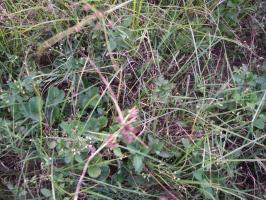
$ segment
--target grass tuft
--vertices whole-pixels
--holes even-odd
[[[265,3],[261,0],[256,1],[248,0],[208,1],[202,0],[176,1],[172,0],[86,1],[40,1],[24,0],[18,1],[2,0],[0,4],[0,182],[0,199],[154,199],[166,200],[175,199],[265,199],[266,162],[265,127],[266,118]]]

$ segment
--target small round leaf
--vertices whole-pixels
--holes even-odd
[[[88,173],[90,177],[95,178],[99,177],[101,174],[101,168],[98,166],[90,166],[88,169]]]

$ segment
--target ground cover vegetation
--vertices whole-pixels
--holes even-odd
[[[54,199],[58,200],[79,199],[158,199],[162,200],[181,199],[266,199],[266,134],[265,130],[266,114],[265,100],[266,96],[266,55],[265,20],[266,3],[261,0],[81,0],[0,0],[0,199]]]

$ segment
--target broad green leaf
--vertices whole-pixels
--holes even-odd
[[[103,116],[102,116],[98,118],[98,122],[99,126],[100,129],[105,128],[107,125],[108,121],[107,117]]]
[[[100,167],[101,171],[100,177],[99,175],[97,178],[97,179],[103,181],[107,179],[110,173],[110,169],[108,165],[105,165]]]
[[[101,174],[101,168],[99,166],[95,165],[96,166],[92,166],[88,167],[88,173],[90,177],[95,178],[99,177]]]
[[[50,87],[52,88],[49,88],[48,93],[47,100],[46,98],[46,103],[47,107],[56,106],[61,103],[64,99],[65,95],[63,91],[58,89],[59,88],[54,87]]]
[[[156,141],[155,139],[155,142],[152,146],[152,147],[155,151],[159,152],[163,149],[164,143],[163,142],[159,142],[158,138]]]
[[[159,141],[159,139],[154,139],[152,135],[148,135],[149,143],[149,147],[156,152],[159,152],[163,149],[164,143]]]
[[[259,115],[257,119],[254,120],[254,123],[253,123],[256,128],[260,129],[264,129],[265,123],[265,119],[264,115]]]
[[[80,163],[84,163],[84,162],[80,155],[75,155],[75,157],[74,157],[77,162]]]
[[[33,97],[29,100],[30,101],[22,105],[21,110],[23,114],[26,118],[30,118],[34,120],[39,121],[39,117],[40,117],[39,115],[41,114],[43,103],[42,99],[39,97]]]
[[[113,151],[116,157],[118,157],[118,158],[123,156],[123,155],[120,148],[118,147],[117,147],[113,149]]]
[[[66,151],[64,156],[64,160],[67,165],[69,163],[72,162],[73,158],[73,156],[70,152]]]
[[[50,196],[52,195],[50,190],[46,188],[42,188],[41,191],[42,195],[48,198],[48,197],[52,197]]]
[[[84,125],[85,127],[85,123],[86,125],[85,130],[94,131],[99,131],[99,120],[95,118],[92,117],[86,124],[85,122]]]
[[[193,173],[193,175],[198,181],[202,181],[203,179],[203,172],[200,170],[195,171]]]
[[[101,97],[100,97],[98,88],[97,87],[93,87],[91,88],[86,92],[80,95],[78,99],[78,106],[82,109],[90,108],[94,108],[97,104],[97,103]]]
[[[135,154],[137,155],[134,155],[133,160],[133,165],[135,169],[136,172],[139,173],[142,171],[143,165],[143,158],[144,160],[143,156],[139,155]]]
[[[91,163],[98,164],[100,165],[101,162],[103,162],[103,160],[101,156],[99,155],[95,156],[92,160]]]
[[[182,154],[179,149],[175,148],[177,147],[172,147],[170,150],[170,154],[174,156],[176,157],[174,158],[178,158],[177,159],[181,157],[182,155]]]
[[[49,119],[50,123],[59,122],[60,122],[62,117],[63,117],[59,107],[53,107],[55,108],[50,108],[52,109],[48,110]]]
[[[75,120],[72,121],[68,122],[66,122],[64,121],[60,123],[60,126],[67,135],[69,136],[73,135],[73,131],[75,127],[75,131],[78,126],[79,128],[78,124],[79,126],[79,122]]]
[[[121,26],[125,27],[129,27],[131,25],[132,21],[132,16],[127,16],[129,17],[124,18],[121,24]]]

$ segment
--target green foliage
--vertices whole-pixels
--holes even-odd
[[[131,44],[134,39],[132,31],[129,28],[130,24],[132,20],[132,17],[127,17],[122,20],[120,24],[116,25],[109,30],[108,32],[110,43],[110,47],[112,51],[115,50],[121,50],[131,46]]]
[[[254,126],[259,129],[263,130],[265,126],[266,120],[266,116],[264,114],[260,114],[254,121]]]
[[[200,189],[203,194],[204,195],[206,199],[215,199],[214,191],[213,190],[208,180],[208,179],[203,171],[199,170],[198,171],[194,171],[193,173],[193,177],[198,181],[199,181],[201,189]]]
[[[216,1],[180,1],[168,0],[134,1],[127,4],[123,1],[86,1],[100,11],[112,8],[116,10],[109,13],[101,19],[93,20],[84,27],[62,39],[45,51],[43,57],[36,59],[35,51],[39,44],[56,34],[66,30],[94,12],[91,7],[83,2],[70,1],[16,1],[4,0],[0,5],[0,142],[0,197],[11,196],[11,199],[72,199],[81,173],[88,158],[106,141],[116,135],[114,139],[91,160],[83,181],[80,195],[80,199],[172,199],[172,195],[180,199],[264,199],[265,135],[266,110],[265,105],[266,73],[264,57],[264,23],[265,3],[261,1],[240,0]],[[109,96],[109,92],[96,71],[92,68],[88,59],[95,62],[113,90],[124,115],[128,114],[127,109],[136,107],[140,116],[128,126],[117,120],[117,112]],[[120,129],[125,127],[136,136],[127,144],[124,139]],[[114,64],[119,67],[119,71],[112,70]]]
[[[20,108],[21,113],[23,114],[25,118],[31,118],[32,120],[39,121],[40,119],[40,115],[42,111],[43,104],[43,100],[39,97],[33,97],[27,102],[22,104],[22,106]]]
[[[143,167],[143,156],[138,155],[134,155],[133,158],[133,165],[135,169],[136,172],[139,173],[142,171]]]
[[[159,76],[155,83],[156,87],[155,89],[155,93],[156,97],[165,103],[167,103],[170,95],[171,95],[171,92],[173,88],[173,84],[169,83],[169,81],[165,79],[164,78],[163,76]]]
[[[99,93],[98,88],[94,87],[84,93],[80,95],[78,103],[79,108],[83,110],[85,110],[87,108],[94,108],[94,106],[96,106],[100,98],[100,97]]]
[[[98,166],[91,166],[89,167],[88,168],[88,173],[90,177],[95,178],[99,177],[101,174],[101,168]]]
[[[42,195],[47,198],[51,197],[52,195],[50,190],[46,188],[42,188],[41,191]]]
[[[65,95],[63,91],[58,89],[59,88],[52,87],[50,88],[49,88],[47,97],[46,102],[46,106],[47,108],[52,107],[54,107],[63,102]]]
[[[115,156],[119,158],[123,156],[121,149],[118,147],[117,147],[113,149],[113,152]]]
[[[217,11],[221,16],[223,20],[223,22],[221,26],[221,30],[224,31],[228,30],[228,26],[233,28],[237,26],[240,22],[243,17],[247,14],[245,10],[246,8],[245,6],[251,3],[249,2],[251,1],[239,0],[228,0],[230,1],[225,1],[217,10]]]

